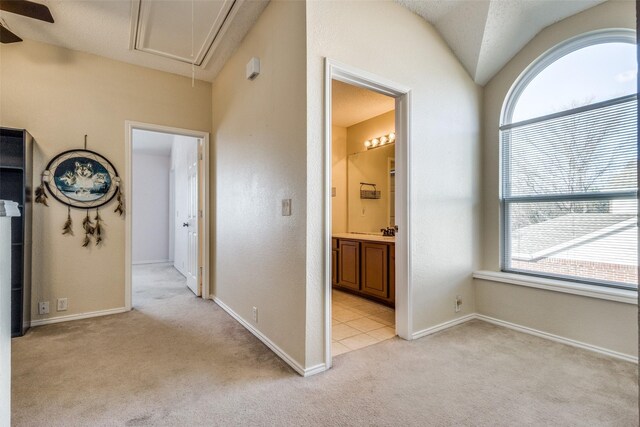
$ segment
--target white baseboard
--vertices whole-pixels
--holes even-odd
[[[124,307],[119,308],[111,309],[75,314],[44,319],[38,319],[30,321],[32,327],[65,322],[76,320],[105,316],[115,314],[123,313],[129,311]]]
[[[303,376],[306,377],[321,373],[327,370],[326,365],[325,363],[322,363],[309,368],[305,369]]]
[[[446,322],[415,332],[412,335],[412,339],[416,339],[438,332],[452,327],[466,322],[472,320],[476,318],[476,314],[472,313]]]
[[[173,266],[179,273],[186,277],[187,277],[187,276],[186,272],[183,269],[179,268],[174,262]]]
[[[498,319],[488,316],[480,314],[476,314],[475,317],[480,320],[528,334],[543,338],[564,344],[595,352],[601,354],[629,362],[638,363],[638,357],[622,353],[590,344],[538,330]]]
[[[164,260],[154,260],[138,261],[134,261],[133,260],[132,265],[137,265],[154,264],[158,264],[171,263],[174,261],[166,259]]]
[[[579,348],[591,351],[611,357],[629,362],[638,363],[638,357],[622,353],[612,350],[557,335],[505,321],[477,313],[473,313],[468,315],[442,323],[426,329],[413,333],[412,339],[416,339],[444,330],[468,321],[476,319],[531,335]]]
[[[235,312],[217,297],[213,296],[210,298],[226,312],[273,351],[276,355],[286,362],[290,366],[299,374],[302,376],[310,376],[326,370],[325,365],[323,364],[306,369],[298,362],[280,348],[261,332]]]

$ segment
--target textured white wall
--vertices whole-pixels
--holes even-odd
[[[632,355],[637,355],[637,306],[574,295],[565,295],[542,290],[475,280],[479,312],[507,321]],[[482,231],[483,253],[482,268],[499,272],[500,267],[499,178],[499,134],[498,127],[503,103],[510,88],[525,68],[546,51],[564,40],[589,31],[606,28],[635,28],[635,1],[609,1],[548,27],[527,44],[485,87],[484,97],[483,192],[483,224]]]
[[[99,152],[111,161],[120,173],[124,173],[125,143],[125,121],[130,120],[209,132],[211,128],[211,83],[196,80],[194,88],[190,78],[144,68],[93,55],[27,40],[20,44],[0,44],[0,121],[3,126],[28,129],[37,142],[34,148],[34,184],[39,185],[40,173],[52,157],[65,150],[82,147],[84,134],[88,134],[88,148]],[[64,316],[124,307],[125,301],[124,283],[125,279],[125,219],[114,213],[114,202],[100,210],[105,223],[105,238],[103,247],[83,248],[80,226],[82,212],[72,211],[76,236],[63,236],[60,231],[67,215],[67,207],[51,199],[49,208],[37,204],[33,210],[33,282],[32,319],[55,318],[58,314],[54,309],[47,315],[37,315],[37,301],[53,301],[57,298],[68,297],[69,307]],[[125,194],[125,207],[130,213],[129,195]]]
[[[213,264],[215,279],[214,295],[257,329],[302,366],[305,362],[305,327],[306,131],[305,2],[272,1],[213,83],[213,148],[211,156],[213,181],[212,200],[217,200],[215,222],[216,231]],[[253,55],[261,59],[261,74],[252,82],[245,78],[245,66]],[[281,199],[292,199],[292,216],[281,216]],[[252,320],[252,306],[258,307],[258,323]]]
[[[137,152],[135,148],[135,136],[133,146],[132,171],[133,175],[132,184],[131,210],[132,218],[132,263],[159,262],[165,262],[170,259],[169,250],[169,237],[170,233],[169,224],[169,177],[171,160],[170,155],[156,155]]]
[[[412,261],[414,332],[475,311],[471,274],[478,265],[479,241],[480,116],[481,92],[434,28],[423,19],[394,2],[345,1],[341,2],[308,2],[307,7],[307,124],[308,128],[307,141],[307,367],[323,362],[323,288],[324,262],[323,245],[323,120],[324,56],[376,74],[411,88],[412,92],[411,136],[412,188],[410,196],[412,205],[411,220],[413,246]],[[455,295],[461,295],[464,301],[461,313],[454,313]]]

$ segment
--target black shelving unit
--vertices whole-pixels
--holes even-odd
[[[31,259],[32,225],[33,138],[26,130],[20,129],[0,128],[0,199],[13,201],[18,203],[21,216],[12,218],[11,229],[11,308],[11,329],[13,337],[23,336],[31,325]]]

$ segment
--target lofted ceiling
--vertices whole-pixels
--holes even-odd
[[[161,0],[92,0],[88,1],[70,0],[35,0],[48,6],[55,20],[52,24],[1,11],[0,15],[11,30],[25,39],[29,39],[90,53],[146,67],[191,77],[192,67],[191,62],[195,63],[195,78],[203,80],[212,81],[267,5],[268,0]],[[19,50],[20,45],[8,45]],[[193,25],[193,44],[192,39],[192,21]]]
[[[540,31],[554,23],[604,2],[606,0],[556,0],[552,1],[542,0],[395,0],[434,25],[477,84],[484,85]]]
[[[395,102],[394,98],[338,81],[332,79],[332,125],[343,127],[348,127],[387,112],[395,108]]]
[[[190,77],[194,61],[196,79],[212,81],[267,5],[269,0],[36,0],[49,7],[56,22],[51,24],[0,11],[0,16],[12,31],[24,38],[39,41],[147,67]],[[477,84],[484,85],[519,51],[537,34],[547,26],[601,3],[606,0],[394,0],[434,25]]]

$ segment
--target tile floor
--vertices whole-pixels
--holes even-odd
[[[395,337],[395,310],[377,303],[343,292],[333,289],[332,294],[332,355],[334,356],[365,347]]]

